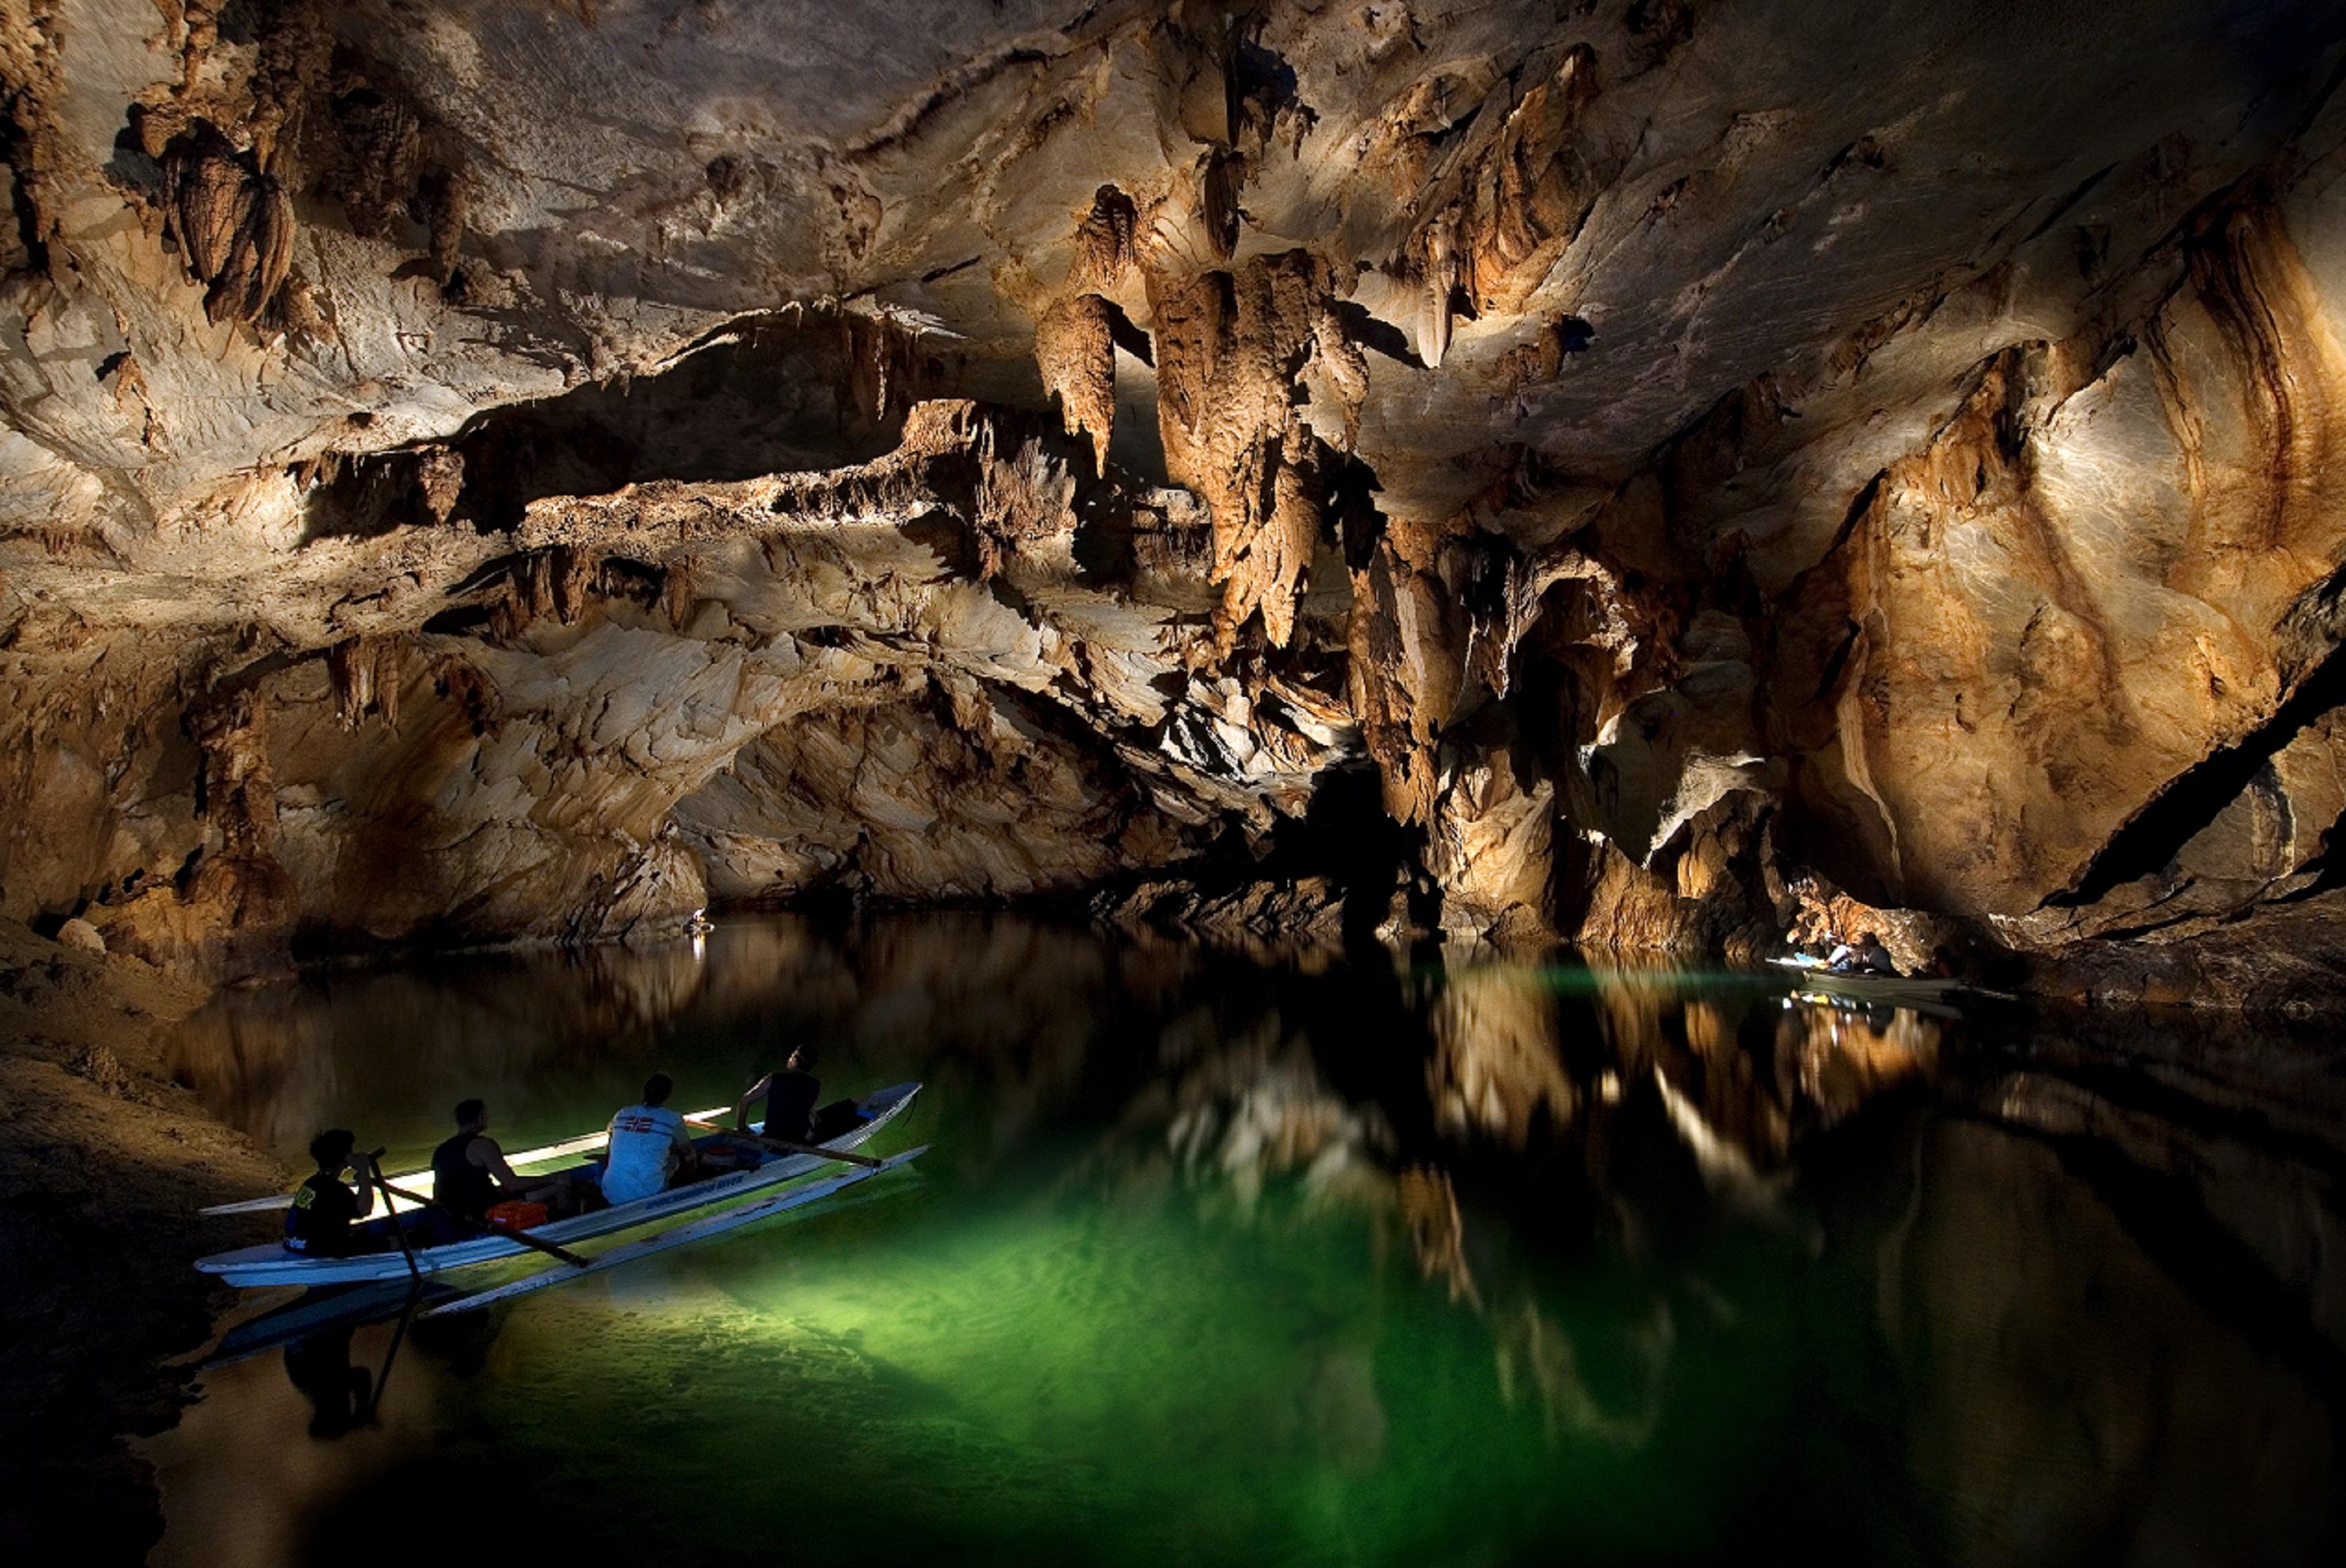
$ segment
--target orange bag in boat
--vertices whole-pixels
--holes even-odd
[[[485,1210],[484,1218],[491,1226],[510,1230],[532,1229],[546,1223],[548,1217],[547,1206],[540,1203],[515,1201],[507,1201],[494,1206]]]

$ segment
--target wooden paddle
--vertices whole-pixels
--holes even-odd
[[[725,1127],[714,1121],[696,1116],[686,1116],[685,1120],[692,1124],[709,1127],[725,1136],[779,1152],[809,1155],[876,1169],[885,1163],[877,1158],[854,1153],[790,1141],[770,1138],[741,1129]]]
[[[590,1259],[551,1242],[538,1238],[524,1231],[492,1225],[455,1214],[436,1201],[397,1187],[377,1176],[377,1185],[384,1192],[405,1199],[419,1206],[434,1208],[457,1223],[484,1234],[505,1237],[580,1268],[587,1268]]]
[[[410,1274],[412,1284],[421,1284],[422,1274],[403,1224],[392,1201],[393,1190],[381,1173],[379,1161],[383,1150],[380,1148],[365,1156],[365,1164],[374,1186],[382,1196],[388,1220]]]

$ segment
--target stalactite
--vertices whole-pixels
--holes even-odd
[[[695,561],[690,555],[671,559],[665,566],[661,581],[661,601],[669,624],[679,630],[688,624],[698,600],[695,584]]]
[[[1069,287],[1089,291],[1108,290],[1137,260],[1137,237],[1138,216],[1134,200],[1113,184],[1104,184],[1096,189],[1091,208],[1076,229]]]
[[[377,708],[386,729],[393,733],[398,731],[406,654],[411,645],[411,637],[403,634],[380,639],[374,678]]]
[[[373,668],[362,638],[353,637],[333,646],[328,652],[328,669],[341,726],[345,731],[355,729],[372,701]]]
[[[1248,173],[1245,156],[1227,147],[1218,147],[1203,156],[1198,168],[1199,222],[1217,259],[1227,262],[1235,253],[1241,226],[1240,191]]]
[[[432,448],[420,454],[415,482],[424,504],[424,510],[435,525],[446,523],[462,495],[466,470],[462,453],[445,448]]]
[[[353,636],[335,645],[327,651],[327,667],[342,729],[356,730],[371,712],[378,717],[389,731],[397,732],[402,686],[412,639],[406,633],[382,636]]]
[[[1095,452],[1095,473],[1105,474],[1116,410],[1114,348],[1111,321],[1112,305],[1099,295],[1086,293],[1063,300],[1044,314],[1035,327],[1035,359],[1043,376],[1046,394],[1058,399],[1067,432],[1089,435]]]
[[[242,685],[220,699],[192,706],[186,716],[187,728],[202,753],[203,764],[199,784],[198,810],[218,828],[230,855],[267,855],[274,846],[277,824],[273,785],[265,740],[266,707],[253,685]]]
[[[522,606],[526,612],[527,623],[546,618],[556,612],[555,565],[551,552],[532,553],[516,569]]]
[[[339,143],[339,157],[320,178],[320,191],[339,199],[353,232],[367,239],[385,239],[395,233],[419,188],[424,172],[424,131],[422,117],[403,94],[385,91],[355,70],[344,70],[335,79],[330,111]]]
[[[1448,354],[1453,325],[1453,298],[1461,282],[1464,270],[1458,249],[1458,214],[1452,209],[1435,219],[1424,232],[1418,340],[1420,356],[1430,368],[1439,368]]]
[[[254,321],[271,305],[289,269],[295,225],[290,199],[277,180],[259,168],[250,151],[239,151],[215,127],[198,119],[190,130],[174,138],[163,151],[167,223],[190,272],[208,287],[204,305],[209,320]]]
[[[1568,51],[1550,76],[1524,94],[1487,132],[1480,151],[1415,195],[1427,217],[1404,248],[1404,267],[1421,284],[1417,348],[1426,365],[1440,367],[1451,346],[1456,300],[1462,293],[1477,317],[1519,311],[1584,223],[1602,185],[1574,146],[1586,109],[1597,92],[1595,54],[1584,44]],[[1415,127],[1433,106],[1413,97],[1404,110],[1406,126]],[[1397,166],[1423,170],[1428,165],[1422,157]],[[1397,145],[1404,148],[1417,145],[1407,133]]]
[[[569,545],[557,545],[548,554],[546,574],[556,617],[563,626],[576,625],[584,616],[590,601],[590,593],[597,567],[597,558],[591,552]]]
[[[1158,354],[1160,427],[1170,473],[1206,497],[1214,522],[1214,575],[1223,592],[1216,620],[1215,657],[1227,656],[1239,630],[1259,608],[1274,643],[1282,647],[1293,633],[1292,608],[1311,561],[1312,539],[1300,532],[1317,514],[1310,476],[1323,442],[1299,409],[1292,394],[1297,382],[1321,373],[1336,392],[1345,429],[1352,430],[1366,384],[1365,370],[1332,307],[1334,280],[1328,269],[1307,251],[1292,251],[1250,260],[1234,273],[1215,271],[1181,285],[1153,270],[1146,274]],[[1282,484],[1280,470],[1291,463],[1300,471]]]
[[[1464,211],[1465,276],[1475,310],[1483,316],[1517,311],[1585,221],[1599,185],[1573,145],[1588,105],[1597,95],[1595,53],[1583,44],[1568,52],[1550,78],[1527,91],[1504,120],[1495,147],[1473,170]]]
[[[1062,293],[1035,320],[1035,356],[1047,395],[1058,400],[1066,430],[1091,437],[1096,474],[1105,475],[1116,414],[1115,339],[1119,310],[1107,295],[1137,261],[1137,209],[1132,200],[1114,185],[1101,185],[1073,238],[1074,260]]]
[[[877,422],[917,401],[925,377],[918,331],[888,315],[869,313],[862,310],[841,310],[838,313],[841,361],[844,370],[838,393],[842,407]]]

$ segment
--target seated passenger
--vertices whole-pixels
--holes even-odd
[[[656,1074],[645,1084],[642,1103],[624,1108],[613,1116],[607,1135],[607,1155],[600,1189],[609,1204],[617,1205],[648,1197],[667,1188],[679,1173],[690,1171],[698,1162],[681,1115],[666,1106],[674,1086],[668,1074]]]
[[[734,1126],[740,1130],[749,1130],[748,1111],[750,1103],[763,1096],[767,1103],[762,1132],[764,1136],[786,1142],[808,1142],[821,1086],[811,1071],[816,1064],[816,1048],[803,1044],[791,1052],[781,1072],[763,1074],[744,1095],[734,1110]]]
[[[485,1135],[488,1120],[484,1101],[469,1098],[454,1108],[458,1132],[435,1148],[431,1161],[434,1177],[434,1199],[437,1206],[461,1220],[480,1225],[488,1208],[505,1201],[549,1201],[546,1189],[525,1188],[503,1155],[500,1145]]]
[[[1856,943],[1835,948],[1829,960],[1829,966],[1836,972],[1842,972],[1895,975],[1896,970],[1892,956],[1874,932],[1869,931],[1861,934]]]
[[[793,1049],[782,1071],[764,1075],[745,1093],[734,1110],[734,1127],[747,1132],[749,1105],[762,1096],[767,1100],[762,1133],[763,1137],[796,1144],[823,1144],[856,1126],[862,1118],[858,1101],[850,1098],[817,1108],[821,1084],[813,1073],[818,1053],[811,1044]]]
[[[341,1180],[342,1172],[351,1165],[355,1135],[342,1128],[324,1131],[312,1139],[308,1149],[318,1168],[294,1194],[286,1214],[284,1247],[291,1251],[325,1257],[349,1257],[353,1244],[352,1226],[372,1212],[374,1194],[372,1184],[362,1179],[356,1193]]]

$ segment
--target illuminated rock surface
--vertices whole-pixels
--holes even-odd
[[[2328,837],[2342,806],[2335,575],[2346,556],[2346,194],[2336,16],[2310,4],[1972,10],[1936,5],[1109,5],[199,4],[8,0],[0,463],[0,913],[92,924],[109,948],[235,975],[369,942],[577,939],[662,930],[711,900],[989,898],[1245,874],[1341,777],[1372,769],[1404,865],[1349,868],[1361,921],[1744,953],[1833,907],[1880,924],[1903,957],[2025,954],[2056,989],[2319,1003],[2346,948]]]

